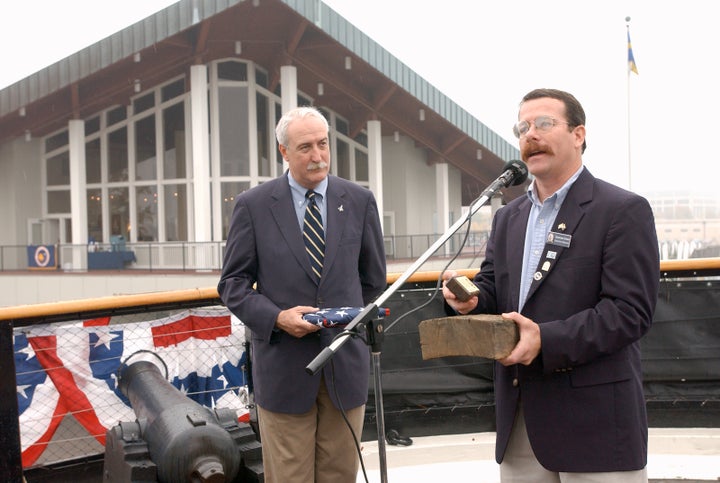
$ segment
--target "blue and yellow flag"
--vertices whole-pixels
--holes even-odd
[[[638,70],[634,58],[631,42],[629,31],[629,27],[627,32],[628,52],[628,73],[633,72],[638,75]]]

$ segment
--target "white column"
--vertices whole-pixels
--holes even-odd
[[[281,105],[283,114],[288,111],[297,107],[297,70],[295,66],[281,66],[280,72],[281,76]]]
[[[69,141],[70,187],[71,219],[72,231],[71,235],[72,251],[72,270],[85,270],[87,266],[87,248],[88,240],[87,215],[86,170],[84,120],[70,120],[68,123]]]
[[[212,241],[211,231],[210,172],[209,128],[208,119],[208,98],[207,67],[203,65],[192,65],[190,71],[191,136],[192,140],[193,209],[194,241],[199,242]]]
[[[438,233],[444,233],[450,226],[450,210],[449,165],[446,163],[438,163],[435,165],[437,204],[436,204],[438,216],[437,218],[438,222]]]
[[[450,210],[449,177],[449,167],[448,163],[437,163],[435,166],[436,188],[437,229],[440,234],[445,233],[450,226]],[[448,253],[455,248],[451,244],[445,243],[444,248],[445,252]]]
[[[295,66],[281,66],[281,100],[282,112],[283,114],[297,107],[297,99],[298,95],[297,86],[297,70]],[[283,172],[287,171],[288,167],[288,163],[283,159]]]
[[[374,193],[377,203],[381,224],[383,224],[384,220],[383,186],[382,165],[382,145],[381,122],[377,120],[371,120],[367,122],[368,146],[369,189]]]

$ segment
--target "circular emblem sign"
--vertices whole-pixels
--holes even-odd
[[[46,267],[50,261],[50,254],[48,248],[45,246],[38,246],[35,251],[34,258],[36,264],[40,267]]]

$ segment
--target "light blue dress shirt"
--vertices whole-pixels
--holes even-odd
[[[525,302],[549,233],[555,221],[558,212],[563,203],[570,188],[585,167],[581,166],[571,178],[557,191],[543,202],[540,202],[537,195],[534,180],[527,190],[527,196],[532,204],[526,230],[524,249],[522,275],[518,307],[518,311],[521,312]]]
[[[307,204],[307,199],[305,196],[307,189],[301,186],[293,179],[292,175],[288,171],[288,178],[295,210],[297,216],[298,224],[301,230],[303,229],[304,217]],[[313,190],[318,194],[315,197],[315,201],[321,213],[324,232],[327,233],[327,211],[326,194],[328,183],[328,176]]]

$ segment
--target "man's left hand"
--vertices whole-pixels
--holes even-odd
[[[517,344],[510,354],[506,357],[497,361],[506,366],[517,364],[529,365],[539,355],[541,348],[541,338],[539,325],[532,320],[516,312],[500,314],[503,318],[513,320],[519,328],[519,340]]]

